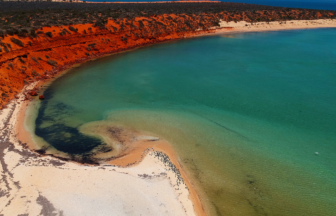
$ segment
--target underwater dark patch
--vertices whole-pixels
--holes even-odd
[[[35,134],[41,137],[47,142],[58,150],[66,153],[73,154],[82,154],[90,152],[93,149],[103,143],[98,139],[83,135],[79,132],[77,128],[68,127],[62,124],[57,124],[42,129],[36,126]],[[66,137],[65,134],[71,134],[71,137]]]
[[[37,136],[41,137],[49,144],[59,151],[73,155],[81,155],[86,154],[93,150],[96,147],[102,144],[102,141],[96,138],[84,135],[76,128],[67,126],[56,121],[62,115],[70,115],[77,111],[73,108],[65,104],[60,102],[54,105],[48,109],[52,109],[52,113],[47,115],[46,112],[49,100],[52,98],[52,91],[48,89],[45,93],[47,99],[42,102],[38,112],[38,115],[35,122],[36,126],[35,133]],[[42,127],[42,123],[46,121],[51,122],[53,125],[46,127]]]

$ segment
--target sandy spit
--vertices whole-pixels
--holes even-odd
[[[179,167],[177,158],[170,159],[167,154],[159,149],[148,148],[143,156],[142,161],[133,166],[123,167],[106,163],[98,166],[85,165],[61,160],[50,156],[42,156],[23,147],[25,145],[16,137],[29,136],[29,132],[23,133],[17,123],[22,125],[22,116],[29,101],[24,101],[24,93],[33,88],[37,83],[28,86],[19,94],[19,98],[10,102],[5,109],[0,111],[0,170],[1,174],[0,189],[0,215],[91,215],[175,215],[205,215],[194,207],[196,202],[192,202],[189,197],[189,189],[181,177],[182,170],[172,170],[173,162],[177,163],[175,167]],[[25,141],[30,138],[26,137]]]

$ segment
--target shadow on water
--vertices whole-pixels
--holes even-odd
[[[59,120],[60,116],[69,116],[73,114],[76,110],[68,105],[61,102],[55,103],[57,104],[51,106],[48,104],[52,98],[52,91],[47,89],[44,93],[47,99],[42,102],[38,112],[38,115],[35,122],[36,126],[35,133],[37,136],[42,137],[46,142],[57,150],[65,153],[69,155],[69,157],[79,162],[88,163],[96,163],[92,157],[93,155],[92,150],[98,146],[102,145],[102,141],[97,138],[87,136],[79,132],[77,128],[67,126]],[[45,147],[38,151],[44,153],[49,147]],[[44,122],[50,123],[49,125],[43,126]],[[103,153],[104,152],[108,151],[104,148],[102,148]],[[48,108],[49,113],[45,112]],[[50,109],[52,111],[50,114]]]

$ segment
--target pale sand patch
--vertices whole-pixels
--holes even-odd
[[[2,213],[6,215],[14,215],[28,213],[31,215],[38,215],[42,209],[37,200],[40,195],[44,197],[54,206],[54,211],[66,215],[176,215],[193,215],[193,212],[185,212],[182,205],[178,200],[169,180],[165,174],[167,172],[160,163],[153,163],[153,158],[149,156],[135,168],[117,168],[110,166],[102,166],[96,167],[79,165],[71,163],[67,163],[61,166],[51,166],[49,158],[29,160],[12,170],[14,180],[19,180],[21,188],[16,192],[15,196],[10,205],[4,208]],[[143,178],[139,176],[147,173],[153,178]],[[5,155],[12,155],[16,153],[10,152]],[[22,209],[28,209],[23,212]]]
[[[167,173],[167,177],[171,180],[172,185],[179,195],[179,199],[187,211],[192,211],[189,209],[194,209],[197,215],[206,215],[205,210],[196,191],[194,186],[187,176],[172,147],[167,141],[158,139],[159,140],[153,141],[156,138],[150,137],[152,138],[147,137],[146,139],[140,140],[136,144],[134,149],[123,157],[109,162],[111,164],[120,166],[124,166],[131,163],[135,161],[141,161],[143,153],[147,149],[152,149],[155,151],[148,154],[155,157],[155,163],[160,161],[166,169],[170,169],[170,172]],[[170,159],[168,161],[161,157],[159,159],[155,154],[163,153]],[[193,202],[188,202],[189,199]],[[164,161],[164,163],[161,162]]]
[[[180,183],[175,171],[168,165],[175,162],[179,168],[177,158],[164,161],[156,156],[159,154],[164,156],[163,152],[159,152],[160,148],[156,149],[148,149],[142,161],[133,166],[124,168],[109,164],[104,164],[97,166],[86,165],[63,161],[50,156],[41,157],[20,145],[17,138],[30,133],[26,131],[23,135],[24,129],[22,120],[27,102],[22,102],[25,96],[21,93],[18,100],[14,100],[0,114],[1,129],[0,140],[1,172],[2,180],[0,184],[0,215],[18,215],[22,214],[37,215],[165,215],[205,215],[204,211],[196,213],[193,204],[190,197],[189,191],[185,184],[190,185],[189,181]],[[32,89],[35,84],[26,87],[25,90]],[[143,137],[144,141],[149,137]],[[30,140],[27,136],[25,141]],[[197,205],[202,208],[199,202]],[[21,126],[21,131],[17,129]]]
[[[214,28],[218,33],[223,32],[233,31],[238,32],[243,32],[266,31],[288,30],[295,29],[300,29],[323,28],[332,28],[336,27],[336,19],[319,19],[317,20],[302,20],[282,21],[262,22],[250,23],[243,21],[235,22],[231,22],[221,21],[219,28]]]

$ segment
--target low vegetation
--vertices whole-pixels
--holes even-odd
[[[284,21],[296,19],[301,20],[305,19],[310,20],[320,18],[327,18],[336,19],[336,11],[318,10],[296,9],[267,6],[239,3],[230,3],[226,2],[218,3],[170,3],[116,4],[60,3],[52,2],[0,2],[0,38],[6,35],[16,35],[20,37],[36,37],[42,27],[59,26],[69,25],[69,31],[65,29],[60,35],[78,32],[70,25],[77,24],[92,23],[96,26],[103,28],[109,19],[121,19],[132,20],[136,17],[153,17],[164,14],[174,14],[182,17],[186,15],[189,17],[199,17],[199,27],[206,26],[209,22],[214,26],[218,25],[219,18],[226,21],[238,21],[242,20],[250,22],[272,21],[276,20],[280,21]],[[171,17],[171,24],[175,20]],[[48,33],[47,37],[52,37]]]

